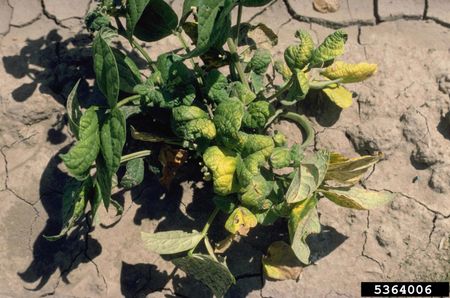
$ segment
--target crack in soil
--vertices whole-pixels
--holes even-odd
[[[371,211],[367,210],[367,215],[366,222],[367,220],[366,229],[364,232],[364,242],[362,246],[361,255],[362,256],[376,263],[380,268],[383,273],[384,273],[384,266],[381,262],[365,253],[365,249],[368,239],[368,231],[370,227],[370,212]]]

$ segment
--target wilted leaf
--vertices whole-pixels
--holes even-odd
[[[321,74],[326,77],[333,80],[336,79],[341,79],[341,83],[351,83],[360,82],[368,78],[374,74],[377,70],[377,64],[362,63],[354,64],[347,63],[340,61],[336,61],[330,66],[325,69]]]
[[[325,151],[318,151],[313,157],[308,160],[304,161],[296,172],[294,176],[286,194],[286,201],[289,203],[293,203],[302,201],[311,196],[315,192],[322,182],[326,174],[329,157],[329,153]]]
[[[322,90],[330,100],[336,104],[339,107],[343,109],[347,108],[351,106],[353,102],[352,97],[352,93],[342,86],[343,85],[334,84],[329,87],[322,89]]]
[[[170,188],[171,183],[173,179],[176,175],[178,170],[184,163],[188,157],[188,153],[185,149],[172,148],[168,146],[163,146],[160,151],[158,158],[163,166],[163,174],[159,181],[162,185],[168,189]]]
[[[368,155],[349,159],[342,155],[338,153],[331,153],[330,160],[327,173],[326,172],[325,180],[332,180],[340,183],[352,185],[357,183],[367,171],[370,168],[375,164],[381,159],[383,158],[382,152],[375,156],[370,156]]]
[[[230,234],[224,239],[218,243],[217,244],[214,250],[214,252],[220,254],[225,253],[232,244],[237,236],[234,234]]]
[[[61,238],[69,232],[70,230],[76,223],[84,214],[84,212],[87,200],[86,196],[92,186],[92,180],[89,178],[83,182],[72,179],[64,186],[63,198],[62,207],[62,219],[63,225],[62,229],[58,235],[50,236],[44,236],[47,240],[51,241],[55,241]]]
[[[320,192],[326,197],[338,205],[343,207],[362,210],[367,210],[383,206],[390,202],[395,196],[395,194],[390,192],[384,191],[373,191],[355,187],[351,188],[347,188],[343,187],[337,188],[325,187],[324,189],[320,189]]]
[[[153,252],[160,254],[173,254],[189,250],[197,245],[204,237],[202,233],[195,231],[189,233],[182,231],[168,231],[166,232],[149,233],[141,232],[141,237],[147,249]]]
[[[297,203],[291,211],[288,227],[291,242],[291,246],[295,254],[300,261],[305,264],[309,264],[310,249],[309,248],[305,241],[308,235],[315,233],[319,233],[321,228],[316,208],[317,200],[314,195],[304,201]]]
[[[314,50],[310,63],[315,66],[322,66],[327,63],[332,62],[336,57],[341,56],[344,52],[344,45],[347,40],[348,36],[343,30],[338,30],[326,37],[324,41],[318,48]]]
[[[243,207],[237,207],[229,217],[225,223],[225,227],[230,233],[235,234],[246,236],[250,229],[257,225],[257,220],[254,214],[250,212],[247,208]]]
[[[282,241],[277,241],[270,245],[267,252],[267,256],[263,256],[262,260],[263,268],[265,275],[270,278],[277,280],[288,280],[286,279],[298,280],[303,270],[302,264],[301,264],[290,246],[286,243]]]
[[[314,43],[311,36],[307,31],[303,30],[296,31],[296,37],[300,39],[300,43],[296,45],[291,45],[287,47],[284,53],[284,57],[287,64],[291,70],[298,69],[302,69],[308,64],[311,57],[313,53],[314,47]]]
[[[175,265],[188,274],[193,275],[193,277],[208,286],[216,297],[223,297],[231,285],[235,283],[235,279],[229,270],[226,266],[214,260],[210,256],[199,254],[193,254],[193,255],[175,259],[172,261]]]
[[[77,91],[80,81],[79,79],[72,89],[68,96],[67,100],[66,107],[68,118],[68,122],[70,130],[78,140],[79,137],[78,135],[79,129],[79,124],[82,113],[79,102],[78,101],[77,95]]]

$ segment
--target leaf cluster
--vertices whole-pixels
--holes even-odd
[[[154,233],[142,233],[142,239],[149,250],[161,254],[188,253],[172,260],[174,264],[208,286],[216,296],[223,296],[235,280],[221,256],[237,237],[246,235],[258,224],[269,225],[279,220],[287,222],[290,243],[275,241],[262,261],[266,276],[276,279],[298,278],[300,267],[309,263],[310,251],[306,241],[309,235],[321,232],[317,208],[319,200],[328,199],[340,206],[357,209],[369,209],[383,205],[392,199],[392,194],[365,190],[357,185],[371,167],[381,159],[382,155],[350,158],[325,150],[307,151],[314,135],[311,124],[305,116],[289,111],[288,106],[301,102],[313,90],[317,90],[341,108],[351,106],[352,94],[341,84],[359,82],[376,73],[376,65],[367,63],[351,64],[334,60],[343,54],[347,34],[339,29],[316,46],[308,32],[299,29],[296,34],[297,42],[286,48],[283,61],[274,59],[271,49],[278,41],[276,34],[264,24],[253,25],[241,22],[242,8],[267,5],[271,0],[184,0],[182,14],[178,16],[165,0],[131,0],[121,1],[103,0],[99,6],[86,17],[86,25],[94,37],[92,47],[96,85],[104,97],[102,102],[82,108],[77,99],[77,83],[69,95],[67,103],[68,124],[76,140],[69,152],[60,156],[72,178],[66,186],[63,201],[63,227],[60,234],[46,238],[53,240],[63,237],[83,216],[89,215],[94,223],[99,206],[114,205],[120,214],[122,207],[110,197],[115,190],[133,188],[143,182],[146,173],[158,176],[162,185],[169,188],[179,169],[189,158],[201,162],[204,180],[212,182],[213,190],[211,197],[216,206],[202,232],[169,231]],[[284,134],[267,132],[270,125],[281,118],[294,122],[306,133],[305,141],[288,147]],[[162,53],[153,61],[141,43],[158,41],[170,35],[177,37],[183,49]],[[219,211],[228,215],[225,226],[230,235],[215,247],[208,240],[208,229]],[[138,67],[129,54],[115,46],[118,40],[124,40],[146,60],[146,68]],[[197,246],[202,242],[208,254],[195,253]],[[237,25],[232,25],[231,12],[238,9]]]

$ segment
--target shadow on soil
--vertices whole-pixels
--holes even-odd
[[[29,84],[24,84],[13,92],[13,98],[17,101],[25,102],[39,85],[40,92],[52,95],[60,104],[64,105],[66,97],[77,80],[81,78],[78,94],[82,107],[94,103],[89,98],[103,99],[97,90],[88,86],[87,80],[93,79],[89,34],[80,34],[65,40],[55,31],[51,31],[48,35],[36,40],[29,40],[27,45],[21,50],[19,55],[2,58],[6,71],[17,78],[30,77],[33,81]],[[48,217],[45,227],[39,234],[32,247],[33,260],[26,270],[18,273],[24,282],[36,284],[30,291],[37,291],[43,288],[56,273],[62,282],[69,283],[68,275],[80,265],[94,260],[102,251],[101,243],[90,237],[91,224],[84,220],[65,238],[52,242],[46,240],[43,236],[58,234],[62,225],[62,189],[69,177],[60,170],[61,161],[57,154],[68,152],[68,145],[52,158],[41,176],[40,187],[41,202]],[[197,163],[193,161],[185,166],[169,192],[164,191],[155,178],[147,179],[144,185],[131,191],[132,201],[139,206],[134,217],[134,224],[140,225],[143,219],[159,220],[156,231],[179,229],[186,231],[201,230],[209,213],[214,207],[210,196],[212,190],[210,185],[202,186]],[[260,289],[265,285],[260,261],[270,243],[279,240],[288,241],[286,222],[280,219],[274,226],[259,226],[251,231],[249,236],[232,245],[226,253],[230,270],[235,274],[237,282],[229,291],[227,297],[244,297],[252,291]],[[153,264],[130,264],[122,262],[120,283],[122,294],[126,297],[143,297],[155,291],[166,291],[167,296],[198,297],[212,297],[211,291],[190,277],[181,277],[176,271],[170,272],[161,271]],[[324,227],[323,232],[307,239],[313,250],[318,252],[312,256],[314,262],[327,255],[343,242],[346,238],[331,227]],[[306,101],[308,115],[314,116],[321,125],[330,126],[337,120],[341,110],[332,104],[326,105],[327,111],[315,111],[316,103]],[[227,216],[221,213],[211,228],[211,240],[217,243],[228,235],[223,228]],[[50,129],[48,141],[54,144],[60,144],[66,137],[62,131],[66,123],[62,120]],[[180,183],[190,181],[193,200],[186,206],[182,201],[184,189]],[[119,193],[114,198],[123,205],[124,195]],[[175,290],[165,290],[170,282]],[[113,228],[114,224],[107,227],[101,226],[97,228]]]

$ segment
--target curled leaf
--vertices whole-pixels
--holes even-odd
[[[336,79],[341,79],[341,83],[351,83],[360,82],[368,78],[377,72],[377,64],[362,63],[354,64],[347,63],[340,61],[336,61],[330,66],[325,69],[321,74],[326,77],[333,80]]]
[[[234,174],[236,169],[236,159],[235,154],[225,149],[220,148],[216,146],[208,148],[205,152],[203,156],[204,161],[206,166],[210,169],[213,175],[214,190],[216,194],[222,195],[226,195],[236,191],[236,182],[234,178]]]
[[[303,30],[296,31],[296,37],[299,38],[300,42],[298,45],[291,45],[285,50],[284,55],[285,60],[287,64],[291,70],[296,69],[302,69],[308,64],[311,57],[313,53],[314,47],[314,43],[311,36],[308,32]]]
[[[257,74],[263,74],[266,72],[269,65],[272,59],[272,57],[270,51],[266,49],[257,49],[254,53],[254,54],[247,66],[247,70],[251,70]]]
[[[362,210],[367,210],[375,208],[380,207],[390,202],[395,196],[395,194],[390,192],[384,191],[373,191],[355,187],[351,188],[342,187],[336,188],[328,187],[323,188],[325,189],[320,189],[320,191],[324,196],[332,201],[338,205],[343,207]]]
[[[351,92],[341,85],[335,84],[323,89],[322,90],[329,99],[333,102],[339,107],[343,109],[350,107],[353,103],[352,94]]]
[[[263,268],[265,275],[269,278],[277,280],[288,280],[286,279],[298,280],[303,270],[302,264],[301,264],[290,246],[286,243],[282,241],[278,241],[271,244],[268,249],[266,256],[263,256],[262,260]]]
[[[243,119],[243,126],[255,129],[259,128],[263,128],[266,124],[268,119],[272,116],[274,112],[274,108],[269,102],[265,101],[257,101],[249,104],[249,105]]]
[[[299,260],[304,264],[309,264],[310,250],[306,242],[307,236],[314,233],[319,233],[321,228],[316,207],[317,199],[313,196],[303,201],[298,203],[297,203],[291,211],[288,226],[292,249]]]
[[[159,181],[162,185],[168,189],[170,188],[171,183],[173,179],[176,175],[178,170],[184,163],[188,157],[188,153],[185,149],[172,148],[168,146],[164,146],[160,151],[158,158],[163,166],[163,172],[162,176]]]
[[[383,158],[383,154],[379,153],[378,155],[372,156],[368,155],[354,158],[350,159],[345,157],[338,153],[330,153],[330,161],[328,166],[328,170],[325,177],[325,180],[332,180],[344,184],[353,185],[359,182],[362,177],[367,171],[370,168],[375,164],[381,159]]]
[[[326,37],[324,41],[318,48],[314,50],[310,62],[312,65],[321,67],[321,66],[334,60],[336,57],[341,56],[344,52],[344,45],[347,40],[348,36],[343,30],[338,30]]]
[[[243,207],[237,207],[233,212],[228,218],[225,224],[225,227],[230,233],[245,236],[248,234],[249,230],[257,225],[257,220],[254,214],[250,212],[247,208]]]

